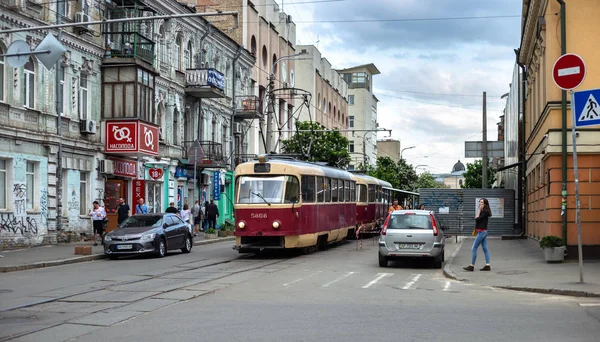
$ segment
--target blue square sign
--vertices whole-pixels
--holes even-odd
[[[600,99],[600,89],[589,90],[574,92],[571,100],[574,101],[575,115],[575,126],[578,127],[587,126],[600,125],[600,103],[598,102]]]

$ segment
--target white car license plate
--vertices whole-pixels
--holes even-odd
[[[117,249],[122,250],[132,249],[134,247],[130,244],[126,244],[128,245],[122,244],[121,245],[117,245]]]
[[[399,250],[400,249],[419,249],[421,248],[421,244],[397,244]]]

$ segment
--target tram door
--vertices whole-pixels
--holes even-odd
[[[109,220],[106,232],[109,232],[117,228],[117,214],[116,210],[119,203],[119,198],[123,197],[127,203],[131,206],[132,204],[127,202],[127,182],[123,180],[111,179],[107,179],[105,185],[105,192],[104,207],[107,213],[107,216]]]

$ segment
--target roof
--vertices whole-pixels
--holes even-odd
[[[357,69],[366,68],[368,72],[372,75],[377,75],[381,73],[378,69],[373,63],[368,63],[370,64],[365,64],[357,66],[344,69],[339,69],[335,70],[341,73],[354,71]]]

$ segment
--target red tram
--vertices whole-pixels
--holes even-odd
[[[377,232],[387,214],[392,194],[390,184],[369,176],[356,174],[330,167],[289,159],[275,159],[267,160],[267,156],[260,156],[258,160],[237,165],[235,172],[235,197],[236,243],[234,247],[241,253],[251,252],[264,249],[301,249],[306,252],[315,250],[319,247],[342,241],[349,237],[354,237],[357,227],[369,232]]]

